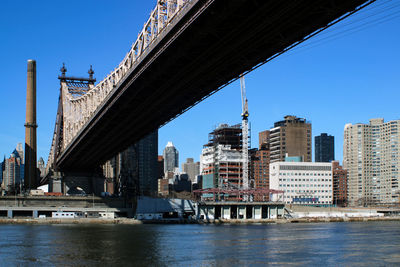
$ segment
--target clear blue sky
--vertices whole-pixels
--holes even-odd
[[[400,30],[399,3],[380,0],[365,11],[338,25],[319,37],[310,40],[299,48],[272,61],[246,76],[247,96],[249,100],[250,118],[253,148],[258,144],[258,132],[269,128],[286,114],[291,114],[306,118],[312,122],[313,136],[326,132],[335,136],[336,159],[342,160],[343,127],[347,123],[367,122],[371,118],[382,117],[386,120],[399,119],[400,51]],[[25,103],[26,89],[26,63],[28,59],[36,59],[37,66],[38,157],[42,156],[47,161],[55,120],[59,91],[59,82],[57,78],[61,65],[65,61],[69,76],[86,76],[91,63],[99,82],[122,60],[156,4],[156,0],[80,1],[33,1],[3,0],[0,12],[0,123],[0,155],[9,156],[18,142],[24,142]],[[202,147],[207,142],[208,134],[218,123],[240,123],[241,118],[240,87],[238,81],[223,89],[159,130],[159,151],[160,155],[167,141],[173,141],[180,153],[180,163],[190,156],[198,160]]]

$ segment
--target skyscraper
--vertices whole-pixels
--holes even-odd
[[[40,172],[40,177],[44,177],[45,171],[46,168],[45,163],[42,157],[41,156],[38,162],[37,166]]]
[[[172,142],[168,142],[163,152],[164,162],[164,172],[169,172],[167,171],[174,172],[175,168],[178,168],[179,166],[179,153],[177,149],[174,146]]]
[[[157,160],[158,154],[158,131],[156,130],[143,138],[139,141],[106,162],[103,166],[103,174],[106,180],[105,186],[105,190],[111,194],[124,195],[131,195],[135,194],[140,195],[156,195],[158,184],[157,185],[158,173],[158,164]]]
[[[343,166],[348,172],[348,197],[349,205],[367,205],[390,204],[399,203],[400,159],[399,153],[400,149],[400,120],[389,121],[385,123],[383,118],[369,120],[369,124],[358,123],[354,125],[350,124],[345,124],[344,134],[343,157]]]
[[[14,193],[18,192],[21,181],[21,166],[23,166],[21,163],[22,161],[16,149],[13,152],[8,159],[5,160],[5,167],[3,179],[2,186],[6,191]]]
[[[283,120],[274,123],[274,127],[269,130],[269,138],[261,138],[269,143],[271,164],[273,162],[281,162],[285,161],[285,157],[300,156],[304,162],[312,162],[311,143],[311,123],[307,122],[305,118],[297,118],[296,116],[286,115]],[[268,136],[265,130],[263,136],[261,137]]]
[[[21,159],[22,163],[23,165],[24,163],[24,151],[22,143],[18,143],[16,149]]]
[[[334,136],[328,135],[326,134],[328,133],[321,133],[321,135],[319,136],[315,136],[315,162],[330,162],[334,160],[335,160],[334,155]]]
[[[139,184],[140,195],[156,195],[158,188],[158,181],[157,183],[158,175],[158,129],[145,137],[139,141],[136,145],[137,154],[138,162]]]
[[[199,175],[200,171],[200,163],[198,162],[194,162],[194,159],[192,158],[187,158],[185,163],[182,163],[182,171],[187,174],[192,183],[195,183],[197,175]]]

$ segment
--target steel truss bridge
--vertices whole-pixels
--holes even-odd
[[[181,114],[220,89],[238,78],[240,74],[248,72],[277,56],[374,1],[371,0],[281,0],[159,0],[133,45],[117,67],[106,78],[94,85],[94,78],[75,80],[62,79],[55,128],[48,160],[48,167],[62,172],[71,171],[93,171],[108,159],[128,146]]]

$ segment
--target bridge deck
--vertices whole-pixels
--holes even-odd
[[[58,165],[62,171],[74,170],[92,170],[110,158],[115,154],[177,116],[236,78],[242,73],[275,55],[341,16],[354,10],[367,0],[316,0],[312,1],[300,0],[294,1],[266,0],[238,1],[210,0],[206,1],[195,1],[178,17],[146,51],[142,58],[112,92],[95,115],[79,133],[58,159]]]

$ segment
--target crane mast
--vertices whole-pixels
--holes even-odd
[[[249,189],[249,174],[248,167],[249,163],[248,148],[248,119],[249,115],[248,108],[248,102],[246,96],[245,80],[243,74],[240,78],[241,95],[242,101],[242,115],[241,113],[242,119],[242,157],[243,163],[242,170],[243,168],[242,180],[242,188],[246,190],[247,189]]]

